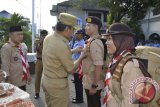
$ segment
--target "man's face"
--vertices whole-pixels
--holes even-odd
[[[18,44],[22,42],[23,40],[23,32],[21,31],[16,31],[18,32],[14,32],[10,33],[10,35],[11,41],[15,43],[16,44]]]
[[[71,27],[67,27],[66,32],[66,38],[70,40],[72,36],[74,33],[74,28],[73,27],[69,28]]]
[[[43,41],[46,36],[46,34],[41,34],[40,37],[40,41],[42,41],[43,43]]]
[[[94,32],[98,30],[98,29],[97,25],[89,23],[87,23],[85,29],[87,35],[91,36]]]

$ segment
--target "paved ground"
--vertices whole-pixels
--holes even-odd
[[[35,105],[37,107],[45,107],[45,103],[43,90],[41,90],[40,94],[40,98],[38,99],[34,99],[34,86],[35,74],[31,74],[32,80],[32,84],[28,86],[27,87],[27,91],[30,95],[31,99]],[[71,81],[72,77],[73,78],[71,74],[68,79],[69,83],[70,91],[70,98],[69,107],[87,107],[86,96],[85,95],[85,91],[84,93],[83,97],[84,95],[84,103],[78,104],[73,104],[71,101],[71,99],[75,96],[75,92],[74,85]]]

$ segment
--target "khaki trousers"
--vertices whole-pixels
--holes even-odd
[[[42,60],[37,59],[35,67],[35,93],[39,93],[40,91],[41,79],[43,68]]]
[[[68,83],[68,79],[50,79],[43,75],[42,78],[42,88],[45,94],[46,107],[69,107],[69,90]]]

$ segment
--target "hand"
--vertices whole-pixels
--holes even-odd
[[[87,52],[83,51],[82,50],[80,57],[83,59],[87,57]]]
[[[6,77],[6,75],[4,71],[0,70],[0,82],[4,81]]]
[[[75,50],[76,53],[81,52],[82,52],[83,47],[82,46],[78,46]]]
[[[91,95],[94,95],[97,91],[95,87],[95,89],[91,88],[89,91],[90,96]]]

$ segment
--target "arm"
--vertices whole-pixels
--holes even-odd
[[[82,52],[79,58],[75,61],[72,60],[71,55],[72,55],[70,50],[69,47],[65,46],[67,47],[61,47],[56,49],[56,54],[58,58],[61,62],[64,67],[68,73],[74,73],[83,59],[86,55],[86,53],[84,52]],[[60,53],[62,54],[59,54]]]
[[[72,54],[77,53],[82,51],[83,47],[79,46],[77,48],[71,49],[71,52]]]
[[[102,65],[97,65],[95,66],[94,77],[93,84],[97,85],[95,84],[99,83],[97,82],[101,80],[102,67]]]
[[[139,104],[129,104],[130,97],[129,96],[130,89],[129,89],[132,82],[138,78],[141,77],[143,77],[143,75],[139,67],[138,61],[137,60],[135,61],[128,61],[125,65],[123,69],[123,73],[121,79],[121,87],[123,99],[121,105],[121,107],[139,107]]]
[[[87,52],[83,51],[82,50],[80,57],[75,61],[74,62],[74,67],[71,71],[71,73],[75,73],[76,69],[78,68],[81,63],[83,59],[87,57]]]
[[[91,57],[93,61],[94,66],[95,64],[94,77],[93,84],[97,85],[97,84],[101,79],[102,68],[103,64],[104,64],[103,59],[104,52],[103,45],[99,39],[99,41],[95,40],[91,43],[90,49]]]
[[[7,73],[7,76],[6,81],[9,82],[10,71],[11,61],[11,50],[12,52],[11,47],[9,50],[9,48],[5,46],[6,47],[2,47],[1,50],[1,59],[2,63],[1,68],[3,70]]]

